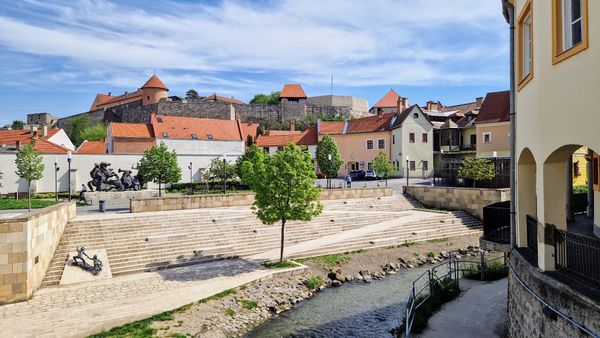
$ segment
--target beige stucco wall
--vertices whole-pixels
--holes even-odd
[[[346,175],[350,172],[349,162],[359,162],[359,170],[367,170],[368,166],[368,162],[372,161],[379,153],[380,151],[384,151],[389,156],[390,152],[391,136],[390,132],[377,132],[373,133],[366,133],[337,135],[332,135],[340,151],[340,155],[345,162],[340,171],[340,175]],[[372,150],[367,150],[366,143],[367,139],[372,139],[374,146]],[[378,149],[378,139],[385,139],[385,149]],[[361,160],[364,164],[364,167],[360,167]],[[319,136],[319,142],[323,137]]]
[[[474,125],[472,127],[461,129],[461,133],[463,140],[463,144],[466,145],[471,145],[471,135],[477,135],[477,129]],[[478,138],[475,144],[481,143],[482,141],[483,140]]]
[[[477,144],[477,158],[486,158],[493,157],[493,152],[496,151],[498,157],[510,157],[510,122],[499,122],[497,123],[486,123],[476,124]],[[491,133],[491,143],[484,143],[484,133]]]
[[[66,202],[39,210],[13,218],[0,220],[0,304],[26,300],[38,289],[42,282],[49,264],[67,223],[71,219],[75,217],[76,209],[75,202]]]
[[[453,187],[408,186],[403,188],[407,194],[421,203],[428,207],[451,210],[463,210],[477,217],[483,218],[483,207],[496,202],[506,201],[510,199],[510,189],[465,188]]]
[[[566,202],[564,180],[564,162],[571,152],[582,146],[587,146],[598,153],[600,149],[600,136],[597,129],[600,124],[600,109],[594,103],[600,89],[600,1],[588,0],[589,48],[557,64],[552,65],[552,14],[551,1],[533,1],[533,79],[516,93],[516,154],[518,159],[526,147],[530,150],[535,158],[537,215],[540,224],[551,223],[566,229],[566,222],[563,216]],[[553,269],[552,247],[541,244],[539,264],[542,269]],[[531,176],[517,175],[517,204],[522,199],[530,199],[531,191],[524,189],[522,180],[532,180]],[[526,0],[515,0],[516,17],[521,13]],[[595,212],[595,233],[600,233],[600,213]],[[523,217],[519,217],[519,227],[524,227]]]

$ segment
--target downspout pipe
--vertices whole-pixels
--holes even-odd
[[[515,103],[516,99],[515,94],[515,33],[514,6],[507,1],[509,0],[502,0],[504,16],[509,24],[510,30],[510,109],[510,192],[510,236],[511,248],[516,248],[516,163],[516,109]]]

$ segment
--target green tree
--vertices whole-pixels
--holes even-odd
[[[283,261],[285,230],[286,222],[292,220],[310,221],[315,216],[320,214],[323,207],[319,201],[320,191],[315,185],[316,177],[310,155],[306,150],[300,148],[291,142],[283,151],[271,156],[262,152],[258,153],[255,161],[244,160],[242,165],[243,175],[250,183],[251,189],[256,193],[253,208],[259,219],[265,224],[273,224],[281,221],[281,233],[280,262]]]
[[[250,102],[250,104],[261,104],[268,105],[277,104],[279,103],[280,95],[280,91],[274,91],[269,94],[270,95],[262,94],[256,94],[254,97]]]
[[[14,120],[12,123],[11,128],[14,130],[22,130],[25,124],[25,122],[21,120]]]
[[[256,162],[260,156],[264,154],[263,149],[254,144],[247,147],[245,153],[241,156],[237,158],[235,165],[235,173],[240,179],[243,183],[249,186],[251,182],[247,179],[244,178],[242,167],[244,161]]]
[[[193,89],[189,89],[186,93],[186,99],[190,100],[191,99],[200,99],[200,97],[197,91]]]
[[[203,176],[206,181],[225,181],[233,179],[236,177],[236,170],[235,165],[231,164],[222,158],[213,158],[208,168],[204,171]]]
[[[105,123],[95,125],[90,126],[80,131],[79,136],[79,141],[80,139],[82,144],[84,140],[91,141],[96,141],[105,140],[107,133],[107,127]]]
[[[377,157],[373,158],[372,165],[373,170],[378,177],[383,177],[386,182],[387,187],[387,179],[389,174],[390,174],[396,171],[392,163],[388,158],[384,151],[380,151]]]
[[[17,169],[15,173],[21,178],[27,180],[28,184],[28,207],[31,212],[31,182],[33,181],[40,180],[43,176],[44,167],[42,155],[34,150],[34,146],[35,140],[31,140],[33,141],[20,149],[16,156],[16,160],[15,161]]]
[[[321,141],[319,141],[316,150],[316,160],[320,171],[324,174],[327,179],[327,186],[329,189],[331,185],[330,182],[331,178],[337,177],[343,161],[340,155],[338,147],[334,139],[331,135],[325,135]]]
[[[489,160],[481,158],[475,158],[467,157],[461,164],[458,170],[457,175],[464,179],[469,179],[473,180],[473,187],[475,187],[477,181],[493,179],[495,176],[495,171],[494,164],[489,161]]]
[[[71,140],[75,146],[78,146],[85,140],[81,138],[81,132],[90,127],[89,118],[86,114],[83,114],[72,118],[67,121],[65,126],[65,130]]]
[[[147,181],[151,181],[159,185],[159,196],[162,196],[162,184],[177,182],[181,179],[182,174],[181,169],[178,165],[177,160],[177,155],[175,151],[169,151],[165,143],[161,141],[159,145],[154,145],[150,150],[146,150],[142,158],[138,164],[138,173]]]

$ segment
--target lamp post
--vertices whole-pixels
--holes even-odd
[[[57,178],[57,174],[60,168],[58,166],[58,162],[56,158],[55,157],[54,166],[55,170],[54,174],[55,192],[55,201],[59,202],[58,201],[58,187]]]
[[[327,188],[331,188],[331,182],[329,177],[326,177],[327,181]],[[328,159],[331,163],[332,157],[332,155],[330,154],[328,154]]]
[[[68,168],[68,200],[70,201],[72,200],[71,183],[71,168],[72,154],[70,150],[67,154]]]
[[[406,185],[408,188],[409,184],[409,170],[410,172],[409,163],[409,157],[407,154],[406,159],[406,166],[407,170],[406,181]]]
[[[493,153],[492,155],[494,159],[494,188],[497,188],[498,183],[497,174],[497,151],[493,151]]]
[[[225,194],[226,192],[226,164],[227,166],[226,154],[224,154],[223,157],[223,178],[222,193]]]
[[[190,171],[190,191],[193,195],[193,165],[191,161],[190,160],[188,167],[188,168]]]

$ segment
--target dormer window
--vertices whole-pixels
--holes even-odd
[[[163,134],[163,138],[168,138],[169,137],[168,133],[164,132],[163,132],[162,136]]]
[[[196,134],[192,134],[191,137],[193,139],[198,139],[198,136]]]
[[[213,140],[213,135],[209,134],[207,136],[208,140]]]

